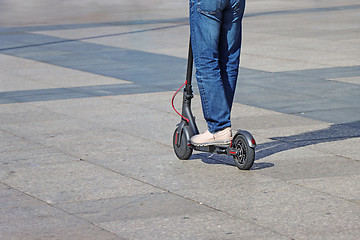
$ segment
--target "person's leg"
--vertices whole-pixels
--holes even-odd
[[[245,0],[230,0],[230,3],[227,7],[223,12],[222,22],[221,27],[220,33],[219,48],[219,61],[221,76],[223,83],[227,100],[228,108],[231,109],[233,102],[238,75],[240,56],[241,44],[242,24],[242,20],[244,12],[245,4]]]
[[[227,1],[221,0],[190,0],[190,25],[192,48],[193,48],[194,62],[196,70],[196,76],[201,98],[204,117],[207,123],[209,132],[211,133],[215,133],[225,128],[230,127],[230,110],[220,70],[219,61],[219,44],[222,15],[222,11],[224,8]]]

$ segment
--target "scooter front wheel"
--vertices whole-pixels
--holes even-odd
[[[254,162],[255,158],[255,149],[249,146],[249,144],[245,137],[243,135],[239,134],[233,140],[232,146],[236,149],[236,155],[234,156],[234,160],[235,164],[239,169],[244,170],[249,170],[252,166]]]
[[[178,127],[175,131],[173,135],[173,148],[176,155],[179,159],[184,160],[188,160],[192,154],[193,150],[189,145],[184,132]]]

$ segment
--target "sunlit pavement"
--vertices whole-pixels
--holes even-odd
[[[176,158],[172,148],[172,135],[180,117],[172,110],[170,100],[175,91],[184,82],[189,34],[187,1],[168,0],[98,1],[93,0],[48,2],[37,0],[21,1],[0,0],[0,239],[298,239],[360,239],[360,42],[360,4],[356,0],[280,1],[248,0],[244,22],[241,68],[232,117],[233,130],[246,129],[254,135],[258,143],[255,163],[251,171],[241,171],[235,167],[230,157],[194,152],[190,160],[182,161]],[[195,83],[194,113],[201,131],[206,130]],[[181,93],[174,104],[181,109]]]

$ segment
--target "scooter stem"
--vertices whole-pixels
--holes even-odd
[[[192,49],[191,40],[189,43],[188,60],[187,68],[186,83],[186,91],[190,91],[192,89],[188,89],[191,88],[193,68],[193,53]]]
[[[193,135],[199,134],[199,132],[195,122],[195,118],[192,113],[191,108],[191,99],[194,97],[191,83],[192,81],[193,60],[193,53],[191,44],[191,40],[189,43],[188,62],[187,66],[186,85],[184,91],[183,98],[182,115],[186,117],[189,121],[188,123],[191,128]]]

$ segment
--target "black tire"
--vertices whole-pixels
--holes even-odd
[[[240,134],[235,137],[233,141],[233,146],[237,151],[237,153],[235,157],[234,155],[234,160],[235,164],[239,169],[244,170],[250,170],[253,165],[255,158],[255,149],[250,147],[246,139],[243,135]]]
[[[185,134],[180,132],[177,127],[177,129],[174,131],[173,138],[173,145],[174,151],[177,157],[182,160],[187,160],[191,157],[193,150],[188,144]],[[177,139],[179,134],[181,134],[180,141],[181,142],[177,143]]]

